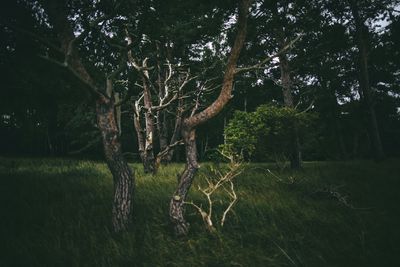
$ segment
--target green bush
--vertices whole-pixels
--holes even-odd
[[[302,142],[308,142],[312,135],[310,129],[317,115],[310,113],[299,112],[295,109],[284,107],[280,107],[272,105],[263,105],[257,108],[255,112],[244,112],[240,111],[236,112],[224,131],[225,139],[225,144],[221,146],[223,150],[233,152],[231,153],[242,155],[242,157],[248,160],[276,160],[279,158],[285,158],[289,155],[291,143],[293,139],[294,130],[295,128]]]

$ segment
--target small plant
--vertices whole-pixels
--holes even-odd
[[[229,203],[222,214],[220,222],[221,227],[223,227],[227,217],[227,215],[232,209],[238,199],[236,194],[233,180],[244,171],[243,162],[240,157],[231,153],[227,153],[227,151],[219,150],[219,152],[225,159],[229,160],[226,171],[218,167],[212,167],[210,168],[212,175],[204,175],[206,182],[206,187],[198,186],[198,190],[206,197],[208,206],[207,208],[203,208],[202,205],[196,204],[192,201],[184,203],[191,206],[199,212],[208,231],[215,232],[215,229],[213,221],[213,214],[215,199],[214,194],[221,191],[225,192],[229,197]]]

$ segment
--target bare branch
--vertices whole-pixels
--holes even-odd
[[[39,57],[51,63],[66,69],[70,72],[84,84],[89,88],[91,93],[97,96],[104,96],[99,90],[96,86],[89,82],[85,79],[77,72],[76,72],[74,68],[73,68],[66,62],[61,62],[47,56],[39,55]]]
[[[231,180],[229,181],[230,185],[230,191],[227,190],[228,194],[230,195],[232,199],[230,203],[223,213],[222,218],[220,224],[222,226],[224,225],[226,218],[226,216],[232,208],[236,202],[237,201],[237,197],[236,193],[234,189],[234,185],[232,181]]]
[[[153,106],[151,107],[151,111],[159,111],[166,108],[171,105],[174,101],[178,99],[178,94],[175,94],[167,103],[158,105],[159,106]]]
[[[265,67],[264,65],[280,55],[284,54],[293,47],[296,42],[303,36],[303,34],[299,34],[299,35],[285,46],[275,54],[266,58],[260,62],[254,65],[248,67],[236,68],[235,74],[237,74],[254,70],[259,69],[265,69]]]
[[[208,186],[204,188],[198,186],[198,190],[206,197],[208,205],[208,210],[203,209],[202,207],[197,205],[192,202],[185,202],[185,204],[188,204],[196,208],[202,217],[205,224],[208,230],[215,231],[212,220],[213,208],[214,202],[213,198],[213,194],[217,192],[221,188],[227,193],[230,199],[229,203],[222,214],[220,223],[221,227],[223,227],[227,217],[227,214],[230,212],[237,201],[238,197],[235,191],[233,180],[234,178],[243,172],[242,161],[234,161],[238,157],[224,153],[224,156],[231,160],[228,166],[229,170],[223,172],[218,169],[213,170],[215,178],[205,176],[204,178]],[[229,183],[229,187],[225,186]]]
[[[67,68],[68,66],[68,64],[66,62],[62,62],[49,57],[44,55],[37,55],[41,58],[51,63],[60,66],[58,67]]]
[[[313,100],[312,101],[308,107],[299,113],[306,113],[307,112],[314,107],[315,99]],[[297,109],[297,106],[296,107]]]
[[[167,58],[167,63],[169,71],[168,72],[167,78],[166,78],[164,83],[165,83],[166,86],[167,84],[171,78],[173,74],[172,66],[168,59]]]

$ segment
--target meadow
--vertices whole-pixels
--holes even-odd
[[[301,171],[282,170],[273,164],[249,164],[244,172],[235,179],[238,201],[223,228],[218,225],[216,233],[208,233],[197,211],[192,207],[187,206],[187,217],[191,224],[190,235],[183,239],[174,237],[168,218],[169,200],[177,183],[176,176],[183,168],[183,164],[173,164],[162,167],[157,175],[144,175],[141,164],[132,164],[136,174],[135,217],[132,229],[128,232],[116,235],[111,232],[112,177],[104,163],[95,161],[68,159],[54,159],[4,158],[0,159],[0,266],[400,266],[400,160],[389,160],[379,163],[368,161],[330,162],[307,162]],[[211,163],[204,163],[189,195],[189,200],[206,205],[206,201],[196,188],[198,183],[202,183]],[[226,204],[223,200],[215,202],[215,214],[219,216]]]

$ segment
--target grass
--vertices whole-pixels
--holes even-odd
[[[227,224],[214,235],[207,233],[199,216],[193,208],[187,207],[187,217],[191,224],[191,231],[187,238],[177,239],[173,236],[168,218],[168,204],[176,184],[176,176],[182,169],[183,165],[173,164],[162,168],[157,176],[144,175],[141,166],[134,164],[137,179],[134,226],[130,232],[115,236],[111,231],[110,220],[112,196],[112,179],[105,164],[96,162],[64,159],[18,159],[0,158],[0,266],[400,266],[400,209],[398,205],[400,198],[400,160],[391,160],[378,164],[369,161],[337,162],[318,162],[306,163],[304,170],[297,172],[275,170],[269,164],[252,164],[236,179],[236,186],[239,200],[232,213],[228,215]],[[333,185],[342,185],[336,189],[341,195],[349,195],[349,202],[356,208],[350,208],[334,198],[316,192]],[[197,203],[206,203],[194,185],[188,198]],[[203,167],[195,183],[200,183],[207,169]],[[220,215],[224,205],[218,204],[215,212]],[[270,167],[274,175],[267,172]]]

